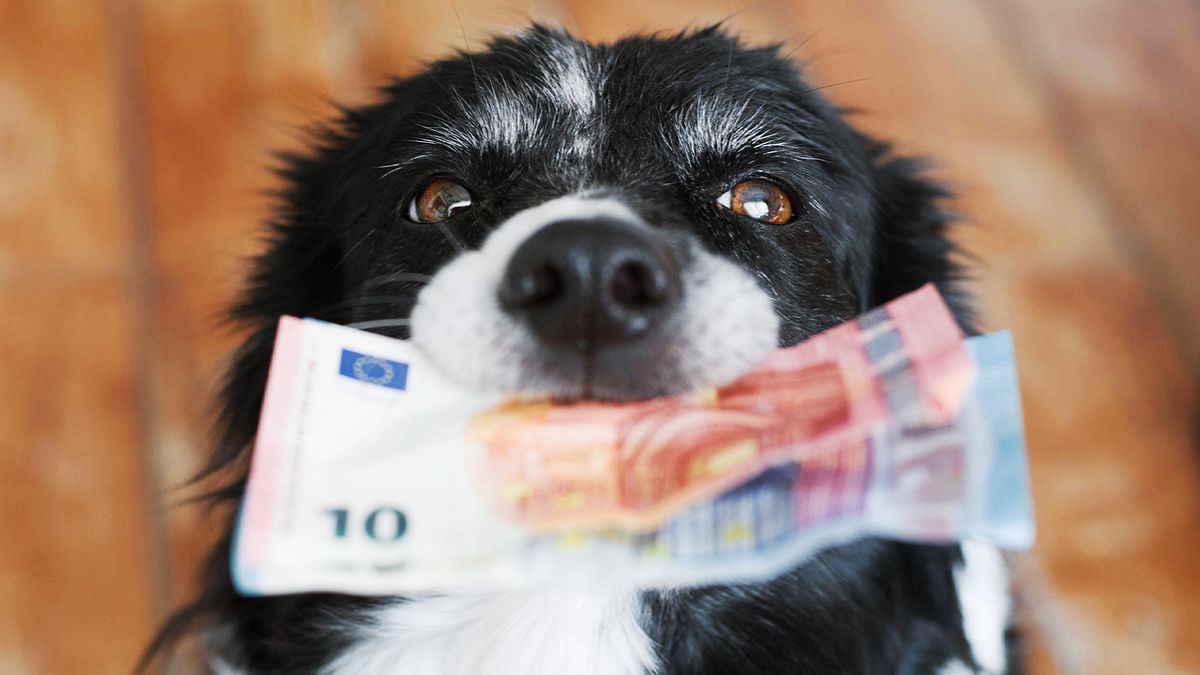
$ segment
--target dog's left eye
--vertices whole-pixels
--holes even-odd
[[[778,225],[785,224],[792,219],[793,211],[790,200],[782,188],[771,182],[760,179],[750,179],[737,184],[716,199],[718,204],[740,215],[746,216],[766,223]]]
[[[429,223],[440,222],[470,207],[472,203],[472,196],[465,186],[450,178],[439,178],[430,182],[410,203],[407,217],[414,222]]]

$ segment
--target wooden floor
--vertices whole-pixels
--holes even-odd
[[[935,157],[969,221],[958,238],[981,259],[976,286],[989,326],[1013,328],[1020,362],[1040,536],[1037,551],[1017,561],[1036,674],[1200,673],[1200,417],[1200,6],[1191,0],[742,0],[518,0],[506,6],[485,2],[179,0],[88,2],[69,0],[0,0],[0,361],[0,674],[126,673],[158,618],[185,594],[208,538],[203,515],[170,507],[170,488],[186,478],[204,451],[213,372],[237,338],[213,321],[238,285],[242,256],[254,252],[270,150],[296,146],[299,127],[330,112],[329,101],[364,102],[385,77],[534,17],[594,39],[729,20],[749,38],[783,42],[837,102],[860,109],[856,122],[908,151]]]

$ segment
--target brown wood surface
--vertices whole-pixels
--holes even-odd
[[[1081,183],[1100,194],[1104,215],[1122,254],[1150,294],[1163,306],[1175,345],[1194,372],[1200,365],[1200,266],[1194,261],[1200,249],[1200,200],[1194,191],[1200,171],[1200,23],[1200,4],[1186,0],[1159,0],[1143,3],[1108,0],[1014,0],[989,5],[1000,35],[1009,42],[1008,49],[1045,100],[1048,123],[1062,136]]]
[[[4,326],[0,331],[0,570],[0,673],[122,673],[152,624],[153,553],[146,514],[136,345],[139,319],[137,274],[129,261],[134,245],[123,177],[118,101],[118,49],[106,35],[104,9],[62,1],[0,3],[0,311]]]
[[[750,4],[728,0],[537,0],[451,3],[210,0],[117,0],[105,8],[87,3],[0,0],[0,310],[7,319],[0,341],[0,513],[0,673],[98,673],[127,671],[157,615],[186,596],[211,535],[203,516],[167,505],[205,451],[214,373],[237,338],[214,321],[239,285],[242,257],[256,251],[255,231],[268,209],[270,151],[298,146],[301,127],[330,113],[329,101],[369,101],[372,87],[454,49],[481,46],[487,35],[535,18],[601,40],[640,30],[674,30],[724,19],[750,39],[783,42],[836,102],[859,109],[857,124],[911,152],[937,158],[937,173],[958,188],[962,242],[983,261],[976,284],[988,326],[1013,328],[1020,362],[1040,535],[1037,551],[1017,561],[1037,673],[1200,673],[1200,484],[1196,385],[1200,376],[1200,220],[1200,10],[1186,0],[997,0],[775,0]]]

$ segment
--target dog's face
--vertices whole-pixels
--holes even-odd
[[[446,370],[473,386],[558,396],[618,399],[657,396],[730,380],[780,344],[794,343],[927,280],[947,281],[951,275],[934,188],[915,178],[911,164],[882,158],[884,148],[857,133],[772,49],[747,49],[716,30],[660,39],[637,38],[595,47],[543,28],[498,41],[487,52],[435,63],[424,73],[394,84],[378,106],[348,113],[342,129],[329,133],[315,156],[291,159],[291,184],[273,248],[263,259],[244,313],[272,322],[281,313],[311,315],[415,340]]]
[[[446,370],[473,386],[570,398],[632,399],[673,393],[730,380],[778,345],[791,344],[926,283],[935,282],[965,326],[965,297],[958,293],[939,188],[920,177],[917,165],[853,130],[775,49],[748,49],[716,29],[664,38],[635,38],[597,47],[537,27],[478,54],[442,61],[388,89],[379,105],[346,111],[339,123],[321,129],[309,154],[286,157],[281,207],[237,315],[255,329],[233,361],[223,398],[220,445],[202,474],[229,477],[211,496],[235,501],[242,493],[279,318],[284,314],[325,319],[416,341]],[[807,578],[785,577],[780,585],[719,590],[672,620],[650,619],[673,632],[664,659],[698,660],[719,643],[718,665],[753,650],[757,662],[834,664],[875,652],[861,646],[876,635],[877,616],[863,613],[861,580],[879,579],[878,568],[899,562],[895,548],[870,545],[824,559]],[[210,557],[207,594],[164,632],[161,644],[207,610],[223,616],[250,659],[291,670],[305,658],[322,664],[350,639],[345,631],[319,640],[336,611],[364,612],[369,608],[349,596],[237,597],[229,582],[230,535]],[[783,600],[737,636],[724,621],[769,604],[774,593]],[[849,640],[825,631],[846,615]],[[776,654],[767,654],[797,635],[814,637]],[[820,589],[817,595],[796,599],[802,589]],[[683,605],[659,604],[667,616]],[[923,588],[920,578],[897,586]]]

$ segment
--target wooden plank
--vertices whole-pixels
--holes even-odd
[[[1200,564],[1200,547],[1183,532],[1194,532],[1198,513],[1195,442],[1191,421],[1196,397],[1162,311],[1122,253],[1105,222],[1104,195],[1081,177],[1035,92],[977,6],[950,0],[838,2],[820,0],[772,7],[773,36],[793,30],[793,41],[819,31],[799,56],[822,56],[809,66],[818,85],[854,81],[825,91],[840,104],[869,111],[855,119],[866,130],[898,141],[902,150],[932,155],[962,195],[956,206],[978,224],[961,229],[960,239],[985,261],[977,287],[989,325],[1013,328],[1020,358],[1041,539],[1035,556],[1021,568],[1040,572],[1028,583],[1036,643],[1051,651],[1035,660],[1039,673],[1058,668],[1080,673],[1185,672],[1200,666],[1200,645],[1191,626],[1200,625],[1196,595],[1187,591]],[[609,38],[631,30],[679,26],[677,16],[693,16],[697,3],[671,2],[638,12],[639,22],[630,23],[631,3],[596,4],[575,2],[576,20],[586,34]],[[713,3],[701,3],[701,14],[720,11]]]
[[[106,277],[63,281],[38,279],[6,284],[0,292],[0,314],[20,318],[20,329],[0,333],[0,379],[4,384],[4,405],[0,417],[0,473],[5,479],[0,493],[0,512],[4,513],[4,543],[0,550],[0,670],[6,673],[125,673],[132,666],[152,626],[146,533],[133,413],[131,314],[124,284],[120,278]]]
[[[1035,0],[1008,0],[987,4],[1017,60],[1040,86],[1053,122],[1084,178],[1106,194],[1106,219],[1130,264],[1145,280],[1164,309],[1192,371],[1200,374],[1200,267],[1193,262],[1200,245],[1200,202],[1194,195],[1195,178],[1200,175],[1200,7],[1187,0],[1152,0],[1146,3],[1123,0],[1072,0],[1048,3]]]
[[[0,230],[0,280],[31,274],[67,273],[92,275],[113,273],[128,244],[128,233],[119,206],[117,172],[100,170],[115,165],[115,114],[112,104],[111,50],[104,37],[104,15],[100,8],[76,8],[67,2],[40,3],[32,1],[0,3],[0,150],[5,161],[0,162],[0,216],[7,225]],[[51,191],[65,198],[49,199]]]
[[[131,667],[151,627],[153,562],[147,534],[153,530],[145,514],[139,438],[133,304],[128,259],[133,241],[123,190],[116,101],[121,100],[114,75],[116,51],[107,38],[104,6],[63,1],[0,3],[0,246],[0,312],[8,325],[0,334],[0,473],[0,513],[5,514],[0,552],[0,673],[124,673]]]

